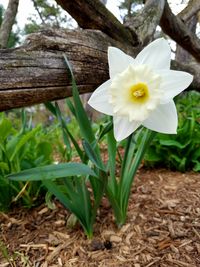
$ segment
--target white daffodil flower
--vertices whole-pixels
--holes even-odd
[[[108,47],[108,58],[110,79],[96,89],[89,100],[89,105],[100,112],[113,116],[114,130],[114,134],[117,141],[121,141],[135,131],[141,125],[152,130],[163,133],[175,134],[177,129],[178,122],[176,109],[173,98],[189,86],[193,79],[193,76],[186,72],[170,70],[171,52],[170,46],[163,37],[152,42],[139,53],[135,59],[126,54],[116,47]]]

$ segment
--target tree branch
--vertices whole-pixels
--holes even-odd
[[[181,20],[172,13],[166,0],[157,1],[151,0],[146,1],[146,6],[139,15],[127,22],[126,28],[113,16],[99,0],[76,0],[72,1],[56,0],[62,7],[74,17],[82,28],[97,29],[105,33],[112,38],[121,42],[127,42],[127,44],[142,48],[143,45],[150,41],[157,25],[160,20],[160,25],[165,33],[168,35],[193,56],[198,61],[200,61],[200,41],[196,35],[190,32]],[[164,11],[163,10],[163,2],[165,2]]]
[[[124,27],[110,11],[98,0],[75,0],[71,1],[61,0],[56,0],[56,2],[74,18],[82,29],[94,29],[99,30],[106,34],[112,38],[121,42],[125,42],[132,46],[136,46],[139,44],[139,40],[137,34],[132,30]]]
[[[151,41],[153,40],[154,35],[156,28],[157,27],[159,23],[164,10],[165,2],[164,0],[156,1],[158,0],[148,0],[145,5],[144,8],[140,11],[134,16],[129,16],[126,22],[125,23],[126,26],[135,31],[138,35],[142,45],[143,46],[147,44]]]
[[[34,0],[32,0],[34,7],[38,14],[40,18],[43,25],[45,25],[46,24],[44,19],[39,9],[36,1]]]
[[[0,48],[6,48],[8,43],[9,37],[12,30],[12,27],[15,21],[15,18],[17,13],[19,2],[19,0],[9,0],[9,2],[6,10],[4,16],[4,18],[1,25],[0,32]]]
[[[166,0],[164,11],[160,21],[160,27],[161,25],[163,31],[175,41],[183,48],[191,54],[196,60],[200,62],[200,41],[198,37],[194,33],[190,32],[181,19],[173,14]]]
[[[71,95],[71,82],[67,76],[66,66],[63,59],[62,53],[65,52],[73,68],[75,77],[81,93],[92,91],[101,83],[108,79],[107,52],[108,45],[115,45],[124,49],[127,53],[128,47],[117,42],[108,37],[99,31],[93,31],[89,30],[79,31],[48,30],[48,31],[33,34],[29,36],[25,44],[21,47],[13,49],[0,50],[0,110],[3,110],[35,104],[66,97]]]
[[[190,19],[200,11],[200,1],[198,0],[190,0],[187,5],[178,15],[179,18],[184,22],[186,22]]]
[[[64,98],[71,95],[71,82],[67,75],[66,65],[65,65],[62,54],[64,51],[72,66],[77,84],[81,93],[90,92],[97,88],[100,84],[109,79],[107,60],[107,46],[112,45],[117,46],[130,55],[136,56],[136,52],[132,47],[114,40],[99,31],[93,31],[89,30],[79,31],[48,30],[48,31],[37,33],[30,35],[25,44],[21,47],[13,49],[0,50],[0,111],[20,107],[27,106],[38,103]],[[196,75],[193,83],[190,87],[200,91],[200,78],[199,76],[200,70],[183,65],[175,65],[176,68],[184,69]]]

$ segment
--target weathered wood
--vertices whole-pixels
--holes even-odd
[[[137,12],[137,14],[133,16],[128,16],[124,26],[126,26],[134,31],[135,30],[138,34],[140,40],[143,46],[148,44],[148,43],[154,39],[154,34],[162,16],[165,4],[165,0],[159,0],[161,1],[153,0],[148,0],[145,5],[144,8]]]
[[[107,46],[112,45],[116,46],[134,57],[137,53],[132,47],[115,41],[99,31],[93,31],[87,30],[79,31],[50,30],[30,35],[24,46],[14,49],[0,50],[0,111],[20,107],[27,106],[38,103],[64,98],[71,95],[71,82],[67,74],[67,69],[63,57],[64,51],[72,66],[79,89],[80,93],[91,92],[99,85],[109,78],[107,60]],[[200,91],[200,79],[199,75],[200,71],[197,65],[192,66],[175,63],[174,68],[191,72],[196,77],[190,88],[194,88]]]
[[[167,34],[183,48],[187,51],[199,62],[200,62],[200,40],[195,33],[192,33],[187,27],[181,19],[173,14],[166,0],[164,11],[160,21],[160,25],[162,28],[163,32]]]
[[[70,14],[77,22],[81,28],[86,29],[94,29],[99,30],[106,34],[112,38],[121,42],[128,43],[128,44],[136,47],[139,43],[138,34],[132,29],[124,27],[124,25],[120,23],[114,15],[98,0],[75,0],[71,1],[61,0],[55,0],[65,10],[70,13]]]
[[[60,0],[55,1],[74,17],[80,26],[85,29],[95,29],[100,30],[116,40],[126,43],[131,44],[135,47],[147,42],[150,38],[149,33],[154,31],[156,24],[160,19],[160,25],[163,31],[179,44],[183,48],[191,54],[198,61],[200,61],[200,41],[198,37],[187,28],[181,19],[173,14],[166,0],[165,1],[164,11],[163,8],[163,1],[159,1],[156,8],[156,1],[152,0],[145,1],[145,6],[138,17],[139,18],[132,17],[132,21],[130,19],[126,28],[106,9],[100,1],[96,0],[74,0],[72,1]]]
[[[187,5],[178,15],[179,18],[184,22],[186,22],[192,18],[192,17],[197,15],[197,14],[200,10],[200,1],[198,0],[189,0],[188,4]]]
[[[26,106],[47,101],[64,98],[71,95],[71,90],[70,86],[71,82],[68,77],[67,72],[62,53],[64,52],[72,65],[76,79],[78,85],[81,93],[92,91],[101,83],[108,79],[107,52],[108,45],[116,45],[120,47],[115,41],[98,31],[65,31],[61,30],[53,31],[50,30],[38,33],[31,35],[27,40],[24,46],[14,49],[0,50],[0,111],[18,107]],[[128,51],[125,45],[124,50]]]
[[[134,57],[142,47],[140,45],[149,40],[149,33],[148,28],[142,27],[143,31],[142,38],[140,31],[142,29],[138,27],[137,34],[133,25],[128,28],[123,25],[97,0],[77,0],[69,1],[55,0],[61,3],[64,8],[70,12],[72,16],[77,17],[78,23],[84,28],[98,29],[102,31],[90,30],[69,31],[59,30],[50,30],[30,35],[24,45],[16,49],[4,50],[0,50],[0,111],[63,98],[71,95],[71,82],[67,75],[67,70],[62,54],[65,53],[73,68],[74,74],[81,93],[93,91],[96,87],[108,79],[107,50],[107,46],[112,45],[118,47]],[[163,14],[163,0],[161,4],[155,14],[154,27],[162,14],[161,25],[168,34],[180,44],[188,51],[199,61],[199,40],[196,36],[193,41],[193,34],[187,30],[183,23],[171,13],[166,1]],[[200,67],[198,63],[182,64],[173,61],[172,67],[176,69],[187,71],[193,74],[195,78],[189,89],[195,89],[200,91]],[[152,0],[146,3],[152,4],[156,1]],[[152,27],[151,35],[156,28]],[[134,21],[135,26],[139,25]]]

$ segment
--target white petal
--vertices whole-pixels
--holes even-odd
[[[170,67],[171,54],[171,50],[169,45],[167,41],[163,38],[159,38],[151,43],[142,50],[138,55],[135,60],[136,64],[146,64],[153,68],[154,70],[161,69],[169,69]]]
[[[114,129],[114,135],[116,140],[119,141],[123,140],[136,130],[141,124],[140,122],[134,121],[130,122],[127,117],[123,116],[115,116],[113,117]]]
[[[109,102],[109,100],[108,89],[111,84],[111,80],[109,80],[107,81],[97,88],[91,96],[88,102],[89,105],[98,111],[108,115],[113,115],[113,110],[112,106]]]
[[[160,70],[156,71],[162,76],[161,88],[164,92],[163,101],[161,102],[166,103],[172,99],[177,95],[180,93],[189,86],[193,79],[193,76],[190,74],[186,72],[170,70],[163,70],[159,71]]]
[[[167,104],[159,105],[157,109],[153,111],[152,112],[149,117],[149,118],[145,120],[142,124],[147,128],[148,128],[157,132],[164,133],[175,134],[177,130],[178,121],[176,107],[173,101],[172,101]]]
[[[119,49],[115,47],[108,47],[108,58],[109,70],[110,78],[113,78],[115,75],[120,73],[124,71],[130,64],[134,63],[134,58],[126,54],[122,51]]]

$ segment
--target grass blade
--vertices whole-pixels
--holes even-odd
[[[96,176],[93,170],[88,167],[88,166],[81,163],[62,163],[60,164],[54,164],[41,167],[34,168],[22,171],[18,173],[14,174],[8,175],[8,178],[12,180],[23,181],[33,181],[44,180],[48,180],[67,177],[70,176],[85,175],[89,175]]]

